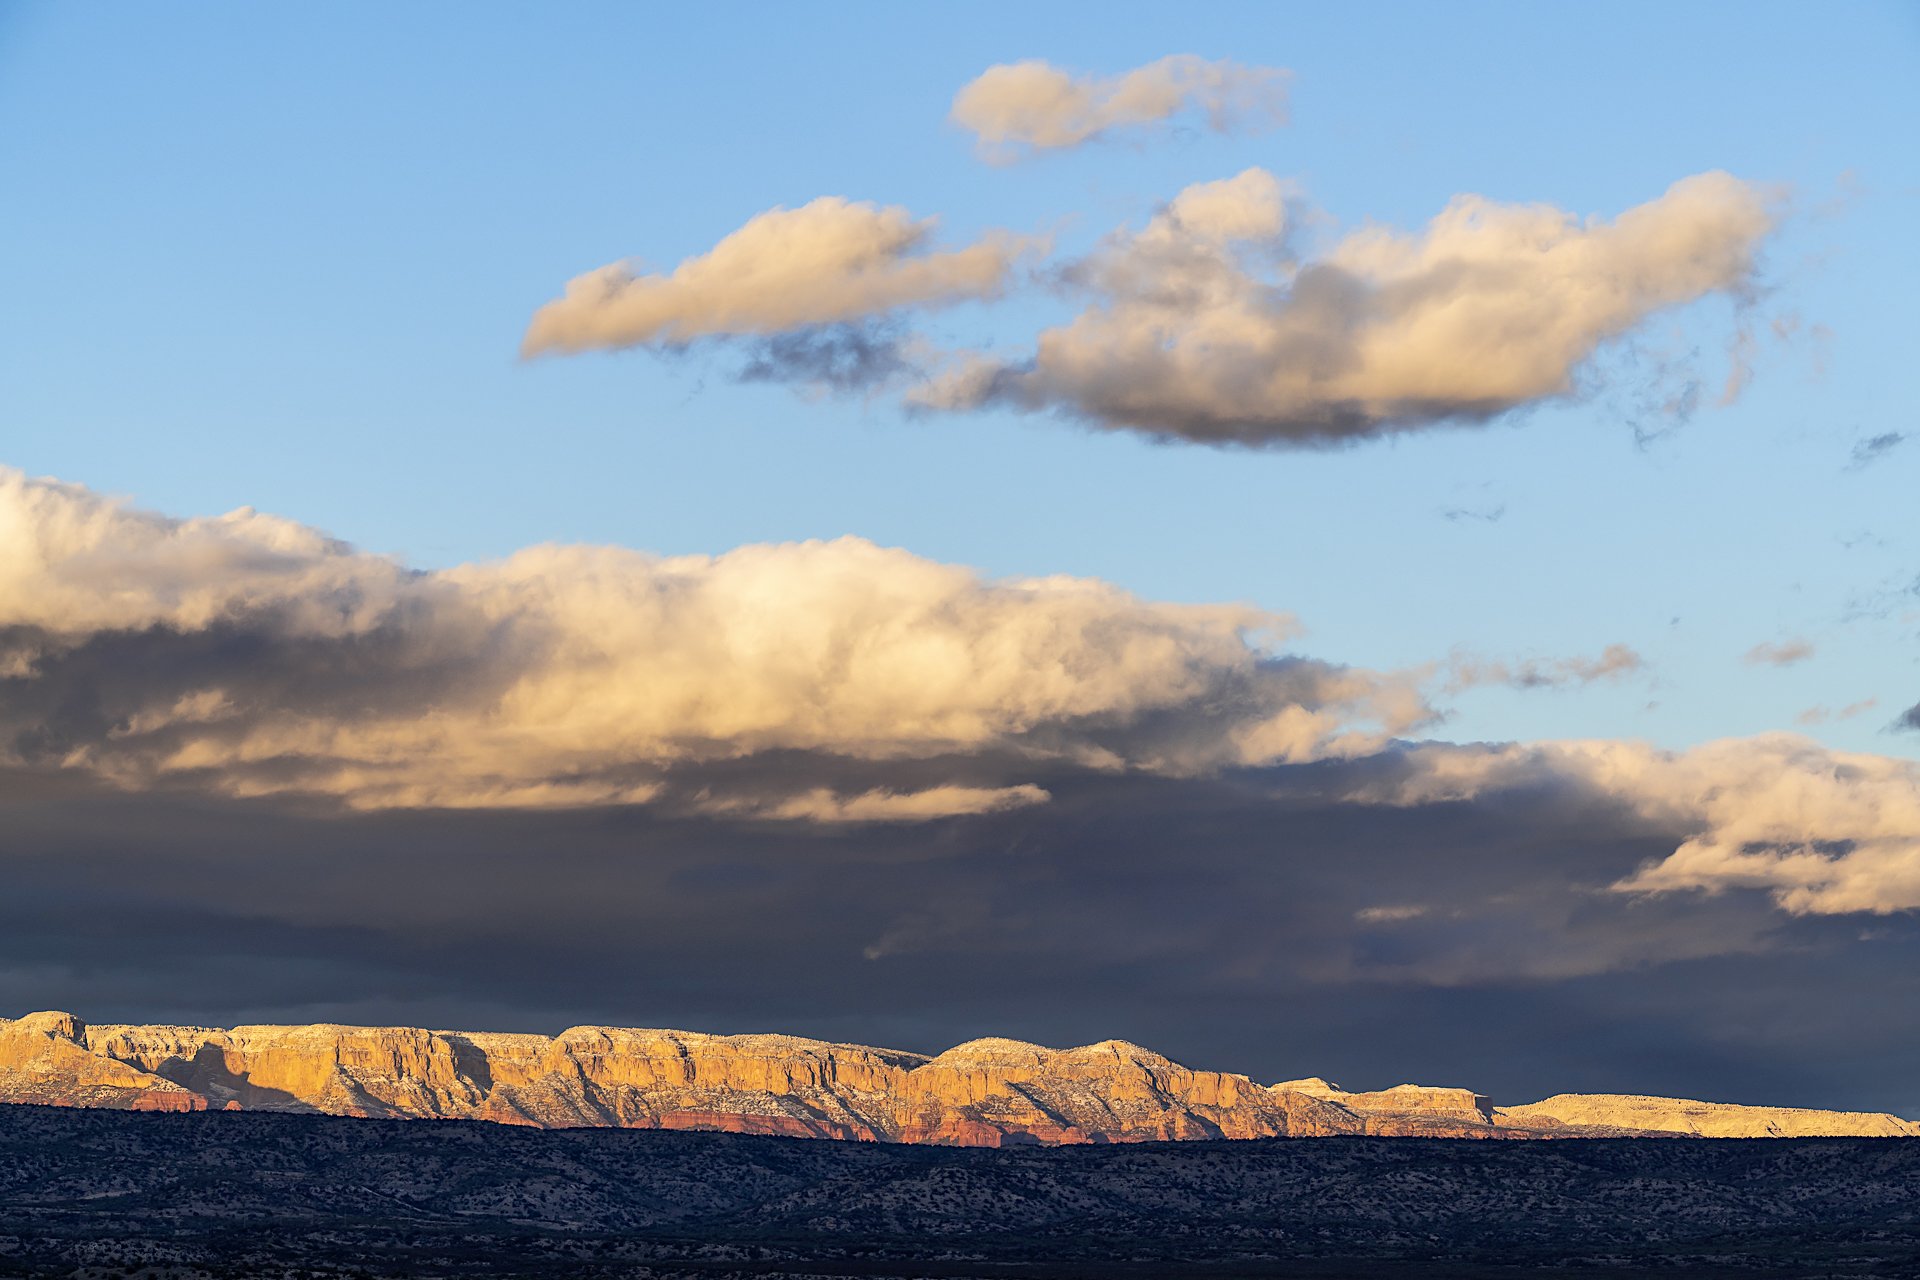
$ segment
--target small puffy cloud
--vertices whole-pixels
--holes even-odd
[[[1446,687],[1450,693],[1487,685],[1502,685],[1520,689],[1557,688],[1614,680],[1645,671],[1647,663],[1639,653],[1624,643],[1609,644],[1597,657],[1577,657],[1550,660],[1532,659],[1509,661],[1479,659],[1468,655],[1457,655],[1448,665]]]
[[[1684,890],[1766,889],[1792,915],[1887,913],[1920,909],[1920,762],[1832,750],[1797,735],[1778,733],[1711,743],[1676,753],[1633,742],[1579,741],[1477,748],[1428,744],[1408,749],[1409,771],[1354,798],[1404,805],[1470,799],[1495,791],[1545,787],[1570,788],[1625,807],[1654,830],[1689,833],[1670,855],[1645,865],[1614,887],[1623,893],[1660,894]]]
[[[537,310],[522,341],[528,356],[647,345],[668,346],[719,336],[767,335],[872,318],[910,307],[926,307],[999,295],[1016,260],[1038,247],[1034,240],[998,231],[957,249],[931,249],[935,219],[916,219],[904,208],[822,197],[796,209],[776,208],[755,216],[704,254],[687,259],[668,274],[645,273],[631,261],[609,264],[571,280],[562,296]]]
[[[994,161],[1008,161],[1036,151],[1070,148],[1116,132],[1159,126],[1188,111],[1202,112],[1215,133],[1280,125],[1286,121],[1288,71],[1176,54],[1116,76],[1077,75],[1037,59],[993,66],[962,88],[954,98],[950,119],[977,136],[981,156]]]
[[[1816,648],[1810,643],[1800,638],[1778,643],[1764,642],[1756,645],[1743,655],[1743,661],[1748,664],[1782,667],[1799,663],[1813,656]]]
[[[1096,425],[1209,443],[1324,445],[1445,423],[1474,422],[1575,391],[1576,374],[1599,349],[1662,311],[1714,294],[1742,295],[1753,289],[1757,254],[1775,221],[1763,191],[1723,172],[1701,173],[1613,219],[1581,218],[1546,205],[1505,205],[1478,196],[1460,195],[1419,234],[1370,227],[1350,233],[1317,259],[1295,260],[1289,249],[1285,192],[1275,177],[1255,168],[1229,180],[1189,187],[1139,231],[1119,233],[1062,277],[1094,298],[1074,320],[1041,333],[1030,359],[1008,362],[973,361],[915,391],[911,403],[956,410],[998,402],[1027,410],[1056,408]]]
[[[536,546],[501,561],[419,573],[282,519],[248,512],[182,521],[128,508],[79,487],[0,475],[0,763],[82,770],[131,788],[181,784],[238,796],[317,792],[359,807],[553,807],[654,802],[768,816],[857,822],[990,812],[1046,799],[1025,777],[980,779],[987,759],[1002,773],[1050,764],[1183,775],[1235,766],[1363,753],[1431,717],[1412,676],[1384,675],[1277,654],[1267,647],[1289,633],[1288,619],[1242,606],[1176,606],[1143,601],[1100,581],[1060,577],[1000,581],[857,539],[743,547],[723,555],[665,558],[613,547]],[[927,762],[912,786],[851,780],[833,762]],[[744,781],[688,776],[752,758],[772,762]]]
[[[1892,727],[1896,730],[1909,731],[1920,731],[1920,703],[1916,703],[1897,718]]]

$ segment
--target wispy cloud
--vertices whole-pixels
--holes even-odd
[[[1886,432],[1859,441],[1853,446],[1847,470],[1861,471],[1887,456],[1909,438],[1905,434],[1898,432]]]
[[[1176,54],[1116,76],[1077,75],[1038,59],[993,66],[962,88],[954,98],[950,119],[976,136],[981,157],[1003,163],[1040,151],[1070,148],[1117,133],[1138,133],[1193,110],[1204,114],[1209,127],[1217,132],[1270,127],[1286,122],[1288,71]]]
[[[825,393],[842,394],[873,390],[892,380],[913,376],[917,367],[909,351],[916,344],[893,328],[875,322],[815,326],[759,338],[749,345],[746,360],[736,375],[740,381],[780,383]]]
[[[1043,788],[1029,784],[1011,787],[993,788],[943,786],[917,791],[872,790],[847,796],[820,787],[764,806],[722,807],[713,811],[776,819],[848,823],[921,821],[930,818],[997,813],[1045,803],[1051,798]]]
[[[1456,523],[1468,521],[1486,523],[1497,523],[1504,518],[1507,509],[1503,503],[1492,507],[1482,508],[1453,507],[1444,509],[1441,514],[1445,520]]]
[[[1358,923],[1372,925],[1400,923],[1420,918],[1428,914],[1430,909],[1423,905],[1384,905],[1367,907],[1355,912],[1354,918]]]
[[[1792,639],[1780,643],[1765,642],[1755,645],[1743,655],[1743,662],[1752,665],[1763,665],[1781,667],[1792,665],[1810,659],[1817,652],[1814,645],[1802,639]]]
[[[1478,686],[1501,685],[1522,689],[1556,688],[1587,685],[1599,681],[1610,681],[1645,672],[1648,664],[1639,653],[1624,643],[1609,644],[1597,657],[1576,657],[1553,659],[1491,660],[1458,653],[1447,664],[1445,686],[1448,692],[1458,692]]]
[[[1808,708],[1795,715],[1795,723],[1804,726],[1812,726],[1834,721],[1842,721],[1854,718],[1879,705],[1878,698],[1870,697],[1835,709],[1822,705]]]

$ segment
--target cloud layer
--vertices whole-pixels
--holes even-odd
[[[1040,60],[994,65],[957,93],[949,117],[976,136],[982,157],[1001,163],[1038,151],[1071,148],[1111,134],[1159,126],[1188,111],[1202,112],[1214,132],[1284,124],[1287,113],[1287,71],[1176,54],[1116,76],[1077,75]]]
[[[611,547],[537,546],[495,563],[420,574],[287,521],[249,511],[185,521],[130,509],[79,488],[1,472],[0,505],[0,759],[83,769],[136,787],[177,780],[239,795],[316,791],[362,806],[581,805],[670,799],[774,816],[850,820],[980,812],[1045,798],[1018,776],[985,787],[965,776],[937,776],[915,793],[824,794],[808,760],[890,761],[993,757],[1175,773],[1367,751],[1431,715],[1410,681],[1277,654],[1263,646],[1288,632],[1288,620],[1248,608],[1149,604],[1101,582],[1063,577],[1002,582],[856,539],[744,547],[717,557],[662,558]],[[758,776],[745,794],[680,794],[676,771],[783,752],[792,757],[782,774]]]
[[[279,518],[244,509],[219,518],[179,520],[129,508],[79,487],[0,471],[0,764],[79,772],[128,788],[185,787],[232,796],[321,795],[358,807],[515,808],[645,805],[736,820],[862,823],[989,815],[1047,803],[1050,778],[1089,773],[1205,778],[1257,767],[1297,766],[1321,802],[1420,807],[1547,788],[1615,807],[1672,849],[1616,885],[1629,893],[1766,889],[1791,914],[1885,913],[1920,907],[1920,764],[1832,750],[1788,734],[1733,739],[1674,754],[1633,742],[1557,742],[1481,747],[1403,741],[1438,718],[1421,683],[1547,685],[1605,678],[1638,669],[1633,651],[1617,645],[1590,659],[1380,673],[1277,652],[1291,620],[1245,607],[1148,603],[1100,581],[1059,577],[1001,581],[856,539],[743,547],[719,556],[664,558],[612,547],[539,546],[500,561],[423,574]]]
[[[1432,745],[1413,748],[1416,767],[1372,798],[1406,804],[1424,804],[1542,786],[1571,788],[1623,806],[1655,830],[1684,836],[1672,854],[1649,862],[1614,886],[1620,892],[1648,894],[1761,888],[1791,914],[1888,913],[1920,909],[1920,763],[1889,757],[1836,751],[1797,735],[1779,733],[1713,742],[1679,753],[1630,742],[1583,741],[1477,748]]]
[[[903,307],[924,307],[995,296],[1002,290],[1015,260],[1035,247],[1033,240],[998,232],[958,249],[931,250],[935,219],[916,219],[905,209],[824,196],[795,209],[776,208],[755,216],[704,254],[686,259],[669,274],[643,273],[631,262],[612,263],[570,280],[562,296],[537,310],[523,340],[523,355],[651,345],[673,345],[716,336],[766,335],[882,315]]]
[[[1439,424],[1477,421],[1575,391],[1576,373],[1600,347],[1661,311],[1717,293],[1739,295],[1752,288],[1758,251],[1774,222],[1763,192],[1721,171],[1696,175],[1612,220],[1584,219],[1546,205],[1504,205],[1479,196],[1459,195],[1419,234],[1372,227],[1348,234],[1323,255],[1303,262],[1290,255],[1285,189],[1271,174],[1252,168],[1234,178],[1188,187],[1140,231],[1118,233],[1065,277],[1096,300],[1069,323],[1043,332],[1027,362],[976,360],[917,390],[917,404],[952,409],[1002,403],[1025,409],[1057,408],[1092,424],[1205,442],[1265,445],[1326,444]]]

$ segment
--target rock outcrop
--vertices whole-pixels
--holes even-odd
[[[1710,1138],[1757,1137],[1920,1137],[1920,1124],[1885,1113],[1864,1113],[1756,1106],[1629,1095],[1596,1095],[1562,1094],[1531,1104],[1502,1109],[1497,1114],[1501,1121],[1549,1131],[1555,1124],[1577,1127],[1608,1125]]]
[[[116,1059],[90,1050],[86,1043],[87,1028],[69,1013],[41,1012],[14,1021],[0,1020],[0,1099],[11,1102],[120,1109],[181,1111],[206,1109],[206,1097]]]
[[[1466,1089],[1402,1084],[1385,1090],[1357,1093],[1346,1091],[1316,1076],[1273,1085],[1273,1090],[1308,1096],[1329,1102],[1361,1119],[1365,1133],[1381,1136],[1508,1136],[1494,1131],[1500,1128],[1520,1129],[1521,1125],[1498,1126],[1494,1109],[1486,1097]]]
[[[575,1027],[555,1037],[340,1026],[88,1026],[66,1013],[39,1013],[0,1023],[0,1101],[126,1109],[291,1111],[367,1117],[475,1119],[530,1126],[701,1129],[833,1139],[979,1146],[1352,1135],[1507,1138],[1658,1134],[1715,1136],[1920,1135],[1920,1127],[1891,1116],[1753,1108],[1650,1098],[1566,1095],[1503,1110],[1470,1090],[1410,1085],[1353,1093],[1314,1077],[1265,1087],[1242,1075],[1192,1070],[1139,1046],[1114,1040],[1062,1051],[1005,1039],[975,1040],[934,1056],[776,1035],[721,1036],[666,1030]]]

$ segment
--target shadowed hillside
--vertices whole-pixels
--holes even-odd
[[[1582,1273],[1858,1277],[1909,1276],[1920,1251],[1920,1144],[1868,1139],[1762,1141],[1494,1143],[1423,1139],[1164,1143],[995,1150],[807,1141],[744,1135],[354,1121],[321,1116],[215,1112],[165,1114],[0,1106],[0,1274],[32,1276],[259,1277],[617,1277],[875,1276],[946,1277],[1516,1275],[1514,1268],[1571,1267]]]

